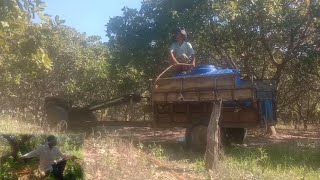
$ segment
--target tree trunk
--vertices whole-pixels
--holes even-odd
[[[277,89],[275,93],[274,101],[272,101],[276,103],[273,104],[275,109],[274,113],[277,113],[276,109],[277,111],[278,106],[277,101],[279,93],[278,91],[280,79],[282,73],[283,67],[284,69],[284,64],[282,64],[277,67],[277,70],[273,78],[276,80],[276,89]],[[272,136],[276,136],[278,135],[275,127],[274,123],[270,123],[272,124],[267,124],[267,134],[270,134]],[[276,118],[276,115],[272,116],[275,118]],[[276,122],[276,119],[274,119],[274,122]]]
[[[28,141],[32,138],[32,135],[24,135],[17,136],[7,135],[2,135],[2,137],[6,139],[8,142],[11,148],[11,153],[10,155],[15,159],[13,160],[17,160],[18,156],[18,154],[22,146]],[[18,137],[18,136],[20,137],[20,141]]]
[[[310,92],[308,92],[307,108],[306,117],[303,122],[304,126],[304,130],[307,130],[307,125],[309,121],[309,117],[310,105]]]
[[[220,101],[214,101],[213,103],[213,107],[207,131],[207,144],[205,156],[205,162],[206,168],[207,170],[211,170],[216,169],[218,164],[221,146],[220,148],[220,134],[219,121],[221,112],[221,108],[222,100],[218,100]]]

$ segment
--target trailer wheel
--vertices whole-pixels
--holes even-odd
[[[68,101],[62,98],[56,97],[47,97],[45,98],[44,109],[47,122],[50,126],[51,127],[56,127],[62,122],[67,122],[67,124],[69,120],[68,105]]]
[[[86,124],[84,123],[89,122],[93,122],[98,121],[96,116],[93,112],[84,110],[82,109],[71,109],[69,113],[69,124],[70,129],[75,129],[75,130],[87,128]]]
[[[189,128],[186,129],[186,133],[185,137],[186,139],[186,143],[187,147],[194,150],[199,151],[205,150],[207,142],[207,125],[203,124],[204,123],[200,123],[194,125]]]
[[[221,137],[220,135],[221,141],[222,146],[230,146],[231,144],[229,140],[228,141],[228,137],[227,133],[226,128],[220,128],[220,133]]]
[[[229,145],[233,143],[236,144],[243,144],[247,134],[247,130],[244,128],[223,128],[223,133],[224,131],[222,138],[223,136],[223,141],[222,141],[225,145]]]
[[[46,117],[47,123],[51,126],[49,127],[54,127],[58,125],[61,121],[66,121],[67,123],[69,119],[68,116],[68,111],[64,108],[57,106],[49,106],[51,107],[47,107],[46,112]]]

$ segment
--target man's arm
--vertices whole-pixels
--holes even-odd
[[[57,146],[56,148],[56,154],[57,156],[62,158],[65,159],[73,159],[77,157],[75,156],[66,154],[61,152],[61,151]]]
[[[191,63],[195,68],[195,52],[191,44],[192,43],[188,43],[188,50],[191,55]]]
[[[21,157],[22,158],[24,159],[29,158],[38,157],[39,156],[41,151],[41,147],[38,147],[37,149],[26,154]]]
[[[177,61],[175,57],[173,52],[170,52],[170,58],[169,58],[172,65],[177,66],[194,66],[192,67],[196,66],[194,64],[180,63]]]
[[[194,68],[195,66],[195,55],[193,53],[191,56],[191,63],[193,66]]]
[[[170,58],[169,56],[170,62],[172,65],[179,64],[179,63],[175,57],[173,52],[174,51],[170,50]]]
[[[169,60],[171,65],[175,65],[180,63],[178,62],[175,56],[175,52],[174,54],[175,50],[175,43],[173,43],[170,48],[169,51]]]

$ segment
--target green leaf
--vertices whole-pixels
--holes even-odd
[[[0,22],[3,28],[8,27],[9,27],[9,23],[5,21],[2,21]]]

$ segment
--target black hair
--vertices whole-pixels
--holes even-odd
[[[57,140],[57,139],[54,135],[50,135],[47,137],[47,141],[50,142],[50,141]]]
[[[184,40],[187,41],[187,33],[184,27],[177,27],[173,33],[172,40],[174,42],[177,40],[175,39],[177,34],[180,33],[183,35],[184,35]]]
[[[181,27],[177,27],[179,28],[176,28],[175,35],[177,35],[179,33],[183,34],[185,37],[186,39],[187,37],[187,33],[185,29],[186,28]]]

